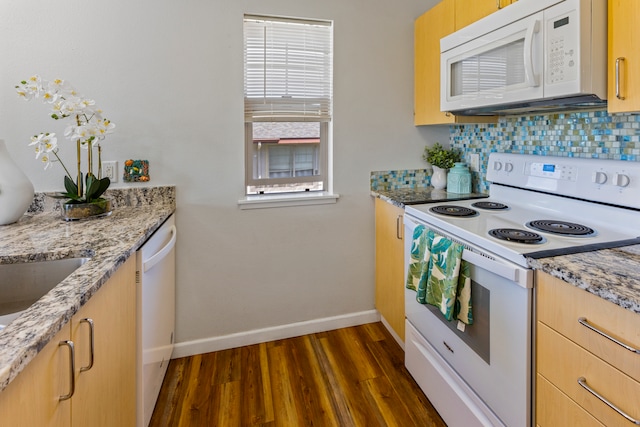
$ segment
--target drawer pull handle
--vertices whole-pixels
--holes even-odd
[[[582,377],[578,378],[578,384],[594,396],[625,418],[629,421],[636,425],[640,425],[640,420],[637,420],[627,414],[609,401],[597,392],[587,385],[586,378]]]
[[[621,100],[625,100],[625,97],[621,94],[620,85],[620,63],[626,59],[623,57],[618,57],[615,61],[615,87],[616,97]]]
[[[580,317],[578,320],[579,323],[584,326],[591,330],[612,341],[622,347],[628,350],[637,354],[640,354],[640,350],[630,346],[616,339],[604,332],[600,330],[588,323],[587,319],[584,317]]]
[[[80,368],[80,372],[84,372],[89,370],[93,367],[94,363],[95,344],[94,323],[92,319],[88,318],[83,318],[79,323],[87,323],[89,327],[89,345],[90,355],[89,364]]]
[[[69,400],[73,395],[75,391],[75,354],[74,345],[73,341],[67,340],[59,342],[59,347],[64,346],[68,347],[69,351],[69,393],[65,395],[59,397],[59,401]]]

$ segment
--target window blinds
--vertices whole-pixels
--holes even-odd
[[[253,16],[244,16],[244,62],[245,66],[244,79],[245,117],[246,121],[310,120],[329,121],[331,117],[332,73],[332,27],[331,22],[287,19]]]

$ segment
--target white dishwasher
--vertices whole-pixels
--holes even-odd
[[[138,334],[137,357],[137,427],[148,427],[161,386],[172,354],[174,343],[175,311],[175,244],[177,236],[174,215],[171,215],[136,253],[137,267],[136,272],[137,294],[137,322]]]

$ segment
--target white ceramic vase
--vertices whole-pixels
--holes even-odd
[[[432,166],[433,172],[431,178],[431,185],[437,190],[444,190],[447,186],[447,170],[436,166]]]
[[[26,211],[32,203],[34,195],[34,187],[26,175],[19,169],[10,156],[7,150],[4,140],[0,140],[0,225],[10,224],[16,222]]]

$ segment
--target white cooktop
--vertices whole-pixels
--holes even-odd
[[[634,206],[640,204],[640,164],[629,162],[601,161],[493,153],[489,161],[488,177],[495,183],[490,186],[490,198],[405,206],[405,213],[427,223],[450,237],[523,266],[527,266],[526,257],[530,256],[535,258],[640,243],[640,210],[567,197],[568,194],[607,200]],[[566,236],[528,228],[526,223],[533,220],[553,220],[579,224],[595,230],[595,236]],[[538,234],[545,239],[542,243],[530,244],[501,240],[488,234],[490,229],[509,228],[530,231]],[[431,207],[451,205],[474,209],[479,214],[472,217],[452,217],[430,212]],[[476,202],[493,202],[508,205],[507,210],[488,210],[472,207]],[[605,178],[598,173],[607,174],[608,184],[600,182]],[[556,194],[541,193],[542,189]],[[519,185],[524,187],[515,188],[507,185]],[[593,162],[604,162],[601,166]]]

